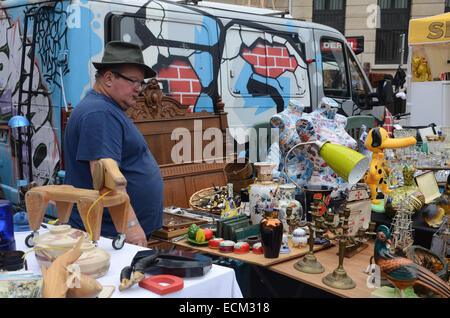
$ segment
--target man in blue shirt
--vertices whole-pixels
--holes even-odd
[[[136,45],[124,42],[113,41],[106,44],[103,58],[101,63],[93,63],[97,70],[95,83],[93,87],[73,110],[69,118],[64,137],[64,155],[66,171],[65,183],[78,188],[93,189],[92,179],[95,163],[101,158],[113,158],[118,164],[119,168],[127,181],[126,191],[130,198],[130,206],[128,218],[128,229],[126,233],[126,242],[142,246],[147,246],[147,242],[152,233],[162,227],[163,201],[163,182],[161,172],[142,135],[125,113],[128,108],[134,106],[140,93],[145,87],[144,79],[153,77],[156,73],[144,63],[141,49]],[[106,208],[102,217],[101,235],[112,238],[118,234]],[[75,205],[69,221],[71,226],[85,230],[80,216]]]

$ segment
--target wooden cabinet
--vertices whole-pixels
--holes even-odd
[[[136,106],[127,110],[127,114],[132,120],[144,137],[152,154],[160,167],[164,181],[164,206],[189,207],[189,199],[192,194],[202,189],[214,186],[226,185],[226,176],[223,170],[226,164],[226,129],[228,128],[227,115],[223,110],[224,105],[220,100],[216,105],[217,113],[210,113],[205,111],[192,113],[187,111],[190,105],[180,103],[174,98],[163,95],[156,79],[152,79],[144,92],[142,97],[137,101]],[[212,139],[208,138],[210,132],[215,132]]]

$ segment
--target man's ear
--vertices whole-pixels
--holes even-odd
[[[106,71],[103,76],[103,81],[105,86],[110,87],[112,86],[112,82],[115,77],[113,73],[110,71]]]

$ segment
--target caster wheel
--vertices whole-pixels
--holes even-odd
[[[30,248],[34,246],[33,237],[34,239],[34,233],[29,234],[25,239],[25,242],[26,246]]]
[[[113,239],[112,244],[113,248],[117,250],[121,249],[124,245],[125,241],[125,234],[119,234]]]

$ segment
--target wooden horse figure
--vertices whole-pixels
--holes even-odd
[[[129,196],[124,192],[117,191],[126,188],[127,181],[120,171],[116,162],[112,159],[107,158],[98,160],[94,168],[93,183],[94,190],[76,188],[70,185],[50,185],[31,188],[25,195],[26,208],[28,213],[30,228],[33,232],[26,238],[25,242],[28,247],[33,247],[33,238],[38,235],[38,231],[43,221],[44,215],[50,200],[55,201],[59,221],[64,224],[68,222],[74,203],[76,203],[85,228],[89,233],[94,244],[98,241],[100,237],[103,209],[107,206],[116,229],[119,234],[113,241],[112,244],[115,249],[121,249],[124,245],[127,227],[128,211],[130,204]]]

